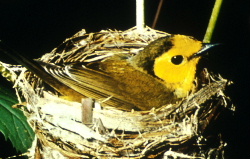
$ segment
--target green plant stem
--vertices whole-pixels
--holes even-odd
[[[212,36],[218,17],[222,2],[224,1],[222,0],[216,0],[216,2],[215,2],[211,17],[210,16],[210,20],[207,28],[206,33],[203,40],[204,43],[210,43]]]

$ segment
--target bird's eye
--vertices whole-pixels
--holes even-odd
[[[171,62],[176,65],[178,65],[182,63],[184,59],[185,58],[181,55],[175,55],[177,56],[173,56],[171,59]]]

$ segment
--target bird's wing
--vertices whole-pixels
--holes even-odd
[[[90,97],[98,100],[104,104],[118,108],[128,110],[134,109],[138,109],[137,107],[123,96],[119,87],[126,87],[125,84],[117,81],[104,72],[99,71],[87,68],[77,65],[69,65],[64,67],[56,66],[49,64],[42,64],[45,70],[59,81],[64,84],[78,92],[87,97]]]
[[[74,90],[87,97],[93,98],[103,102],[104,105],[112,106],[118,108],[128,110],[134,109],[138,110],[148,110],[154,107],[159,107],[165,104],[173,103],[176,100],[172,92],[167,89],[163,82],[152,76],[148,74],[138,70],[131,65],[125,58],[118,57],[111,58],[90,63],[80,63],[70,64],[65,66],[61,66],[44,63],[40,63],[45,70],[51,75],[59,81]]]

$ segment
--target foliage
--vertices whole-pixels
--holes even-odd
[[[4,86],[0,86],[0,132],[4,135],[6,140],[9,139],[17,150],[22,152],[26,152],[29,147],[30,149],[33,140],[34,138],[34,133],[33,131],[27,122],[26,118],[21,110],[12,108],[12,104],[13,105],[17,103],[17,99],[15,93],[8,89],[3,87]]]

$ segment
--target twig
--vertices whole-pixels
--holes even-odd
[[[164,0],[160,0],[157,10],[154,20],[152,27],[154,29],[158,20],[161,9],[163,4]]]
[[[143,30],[145,25],[144,16],[144,0],[136,0],[136,23],[137,29],[141,31]]]

